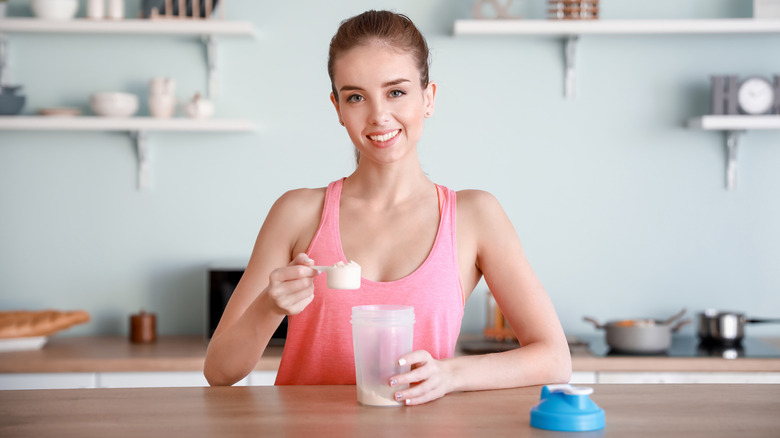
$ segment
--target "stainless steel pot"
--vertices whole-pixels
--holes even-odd
[[[708,309],[699,314],[698,336],[704,343],[725,344],[738,344],[744,336],[744,325],[748,323],[780,323],[780,319],[758,319],[748,318],[742,313],[727,311],[719,311],[715,309]]]
[[[585,321],[591,322],[598,329],[604,329],[606,333],[606,341],[609,347],[620,352],[639,354],[656,354],[666,352],[672,344],[672,333],[677,331],[684,325],[690,323],[690,319],[683,320],[673,325],[672,323],[686,312],[684,308],[681,312],[665,320],[643,319],[634,319],[613,321],[603,324],[591,317],[584,317]]]

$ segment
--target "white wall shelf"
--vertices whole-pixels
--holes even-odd
[[[737,183],[737,155],[739,140],[739,136],[748,130],[767,129],[771,129],[780,130],[780,115],[763,115],[759,116],[745,115],[709,115],[700,117],[689,119],[687,124],[690,129],[715,130],[723,131],[725,133],[727,154],[726,179],[726,186],[728,190],[732,190],[736,189]]]
[[[245,36],[255,37],[256,33],[251,22],[218,20],[214,19],[203,20],[181,19],[161,19],[157,20],[143,19],[105,20],[75,19],[66,21],[44,20],[33,18],[6,18],[0,20],[0,33],[51,33],[102,34],[167,35],[195,36],[210,35]]]
[[[573,99],[575,92],[575,66],[576,45],[581,35],[654,35],[751,34],[780,34],[780,19],[697,19],[651,20],[536,20],[511,19],[507,20],[455,20],[454,31],[455,36],[472,35],[508,35],[562,37],[565,43],[564,52],[566,68],[564,93],[567,99]]]
[[[244,119],[187,119],[183,118],[161,119],[146,117],[114,118],[91,116],[64,117],[28,116],[0,116],[0,130],[55,131],[110,131],[127,132],[134,141],[137,154],[138,166],[138,190],[147,190],[151,189],[151,164],[147,139],[149,131],[164,132],[252,132],[256,130],[256,126],[253,121]]]
[[[153,20],[145,19],[101,20],[77,19],[64,21],[44,20],[33,18],[0,18],[0,53],[7,53],[8,37],[4,34],[23,33],[82,34],[108,34],[142,36],[147,35],[193,37],[199,37],[206,49],[206,66],[208,73],[208,95],[211,99],[218,97],[217,40],[217,36],[257,37],[252,22],[216,20],[159,19]],[[0,59],[0,65],[7,65],[6,61]]]
[[[582,35],[604,35],[625,34],[641,35],[664,34],[735,34],[780,33],[780,19],[683,19],[661,20],[550,20],[543,19],[534,20],[455,20],[454,35],[531,35],[564,37]]]
[[[42,20],[37,18],[0,18],[0,84],[6,76],[1,71],[9,65],[7,61],[9,41],[7,34],[41,33],[48,34],[91,34],[140,36],[151,35],[174,37],[199,37],[205,46],[208,77],[208,96],[213,99],[218,96],[217,54],[216,36],[257,37],[251,22],[208,19],[204,20],[180,19],[142,19],[100,20],[78,19],[63,21]],[[147,138],[149,131],[206,132],[250,132],[256,129],[254,122],[240,119],[214,119],[198,120],[178,118],[170,119],[158,119],[146,117],[118,118],[84,117],[0,116],[0,130],[23,130],[48,131],[55,130],[78,131],[126,131],[135,142],[138,162],[138,188],[145,191],[150,188],[150,162]]]
[[[0,130],[34,130],[38,131],[49,130],[86,131],[172,131],[185,132],[189,131],[206,132],[250,132],[256,130],[256,125],[252,120],[242,119],[199,119],[179,118],[163,119],[148,117],[140,117],[118,118],[91,116],[65,117],[43,116],[0,116]]]

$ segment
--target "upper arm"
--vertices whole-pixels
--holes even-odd
[[[324,189],[299,189],[285,193],[272,206],[259,232],[248,264],[222,315],[217,331],[221,331],[239,319],[250,305],[268,285],[271,272],[290,263],[297,253],[306,249],[318,226],[324,199]]]
[[[548,339],[560,334],[560,324],[550,299],[527,259],[514,226],[496,198],[488,192],[472,190],[459,193],[458,222],[459,233],[462,229],[475,250],[475,265],[482,274],[499,307],[523,345],[533,342]]]

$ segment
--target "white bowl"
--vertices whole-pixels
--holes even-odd
[[[138,97],[133,94],[118,92],[102,92],[93,94],[90,99],[90,104],[91,108],[97,115],[107,117],[128,117],[132,116],[138,111],[139,105]]]
[[[31,8],[35,16],[41,19],[48,20],[57,20],[61,21],[73,19],[75,17],[79,4],[78,0],[31,0]]]

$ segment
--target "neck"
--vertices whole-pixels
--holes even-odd
[[[346,195],[380,207],[401,203],[418,196],[427,194],[433,184],[423,171],[418,160],[404,164],[398,162],[391,165],[378,165],[374,163],[364,162],[360,163],[355,171],[345,180],[342,196]]]

